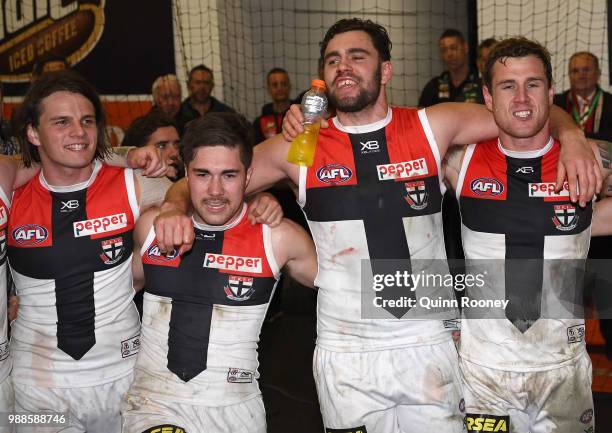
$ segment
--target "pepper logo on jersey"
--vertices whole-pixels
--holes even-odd
[[[122,228],[127,227],[127,216],[124,212],[120,214],[117,214],[73,223],[74,237],[81,237],[114,231]]]
[[[561,205],[555,205],[554,208],[555,215],[552,219],[555,226],[558,230],[563,231],[569,231],[574,229],[577,225],[579,217],[576,213],[576,208],[569,204],[563,204]]]
[[[424,181],[416,181],[414,182],[406,182],[405,187],[407,195],[404,197],[412,209],[421,210],[427,207],[428,203],[428,195]]]
[[[316,174],[318,179],[322,182],[330,184],[337,184],[346,182],[351,179],[352,175],[352,171],[347,167],[343,165],[334,163],[335,164],[329,164],[319,168]]]
[[[27,247],[28,246],[32,246],[44,242],[48,236],[48,232],[46,228],[36,224],[29,224],[18,227],[12,231],[12,238],[18,245]]]
[[[229,276],[228,285],[224,286],[224,290],[228,299],[236,301],[245,301],[249,299],[252,295],[254,291],[253,284],[254,279],[251,277],[249,277],[231,275]]]
[[[464,420],[468,433],[477,432],[509,432],[509,425],[510,423],[509,416],[503,416],[484,414],[471,414],[467,413]]]
[[[529,183],[528,185],[529,197],[569,197],[569,184],[566,182],[564,182],[562,190],[558,193],[555,192],[555,183],[551,182],[545,182],[541,183]]]
[[[155,261],[165,262],[170,261],[177,257],[177,249],[173,249],[169,254],[163,254],[157,244],[154,244],[149,247],[147,251],[147,256],[151,259]]]
[[[473,193],[479,196],[497,196],[503,193],[504,187],[502,183],[496,179],[492,178],[479,178],[473,180],[470,184],[470,188]]]
[[[423,176],[429,173],[425,158],[420,158],[420,159],[396,163],[380,165],[377,165],[377,169],[379,180],[383,181],[386,180],[399,180],[419,176]]]
[[[262,259],[260,258],[236,256],[225,255],[209,253],[206,253],[203,265],[203,267],[234,271],[253,273],[262,273]]]
[[[99,256],[106,265],[111,265],[116,263],[122,258],[124,251],[123,245],[123,241],[122,237],[120,237],[102,241],[101,244],[103,251],[103,253]]]

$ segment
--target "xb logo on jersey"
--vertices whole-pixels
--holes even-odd
[[[417,210],[421,210],[427,207],[428,203],[428,195],[424,181],[418,181],[414,182],[406,182],[405,185],[406,193],[407,193],[404,197],[405,199],[412,209]]]
[[[228,284],[224,288],[225,293],[228,299],[236,301],[246,301],[251,297],[254,292],[253,283],[254,279],[251,277],[230,275],[228,280]]]
[[[67,201],[61,201],[61,205],[60,212],[64,213],[71,212],[79,208],[79,201],[77,200],[69,200]]]
[[[124,251],[123,245],[123,241],[122,236],[118,238],[114,238],[109,240],[105,240],[101,242],[103,253],[99,256],[106,265],[111,265],[117,263],[122,258]]]
[[[374,140],[371,140],[364,143],[365,142],[360,142],[361,146],[361,153],[364,154],[379,152],[380,148],[378,141]]]
[[[574,229],[577,225],[579,217],[576,213],[576,208],[569,204],[564,204],[562,205],[555,205],[554,208],[555,215],[552,219],[555,226],[558,230],[563,231],[569,231]]]

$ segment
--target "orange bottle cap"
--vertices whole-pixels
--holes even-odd
[[[320,79],[313,79],[311,82],[311,87],[315,87],[319,88],[323,90],[326,90],[326,86],[325,81],[324,81]]]

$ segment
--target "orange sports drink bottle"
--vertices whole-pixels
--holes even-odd
[[[300,166],[311,166],[313,162],[320,125],[320,118],[325,114],[327,107],[327,99],[325,95],[326,86],[323,80],[316,79],[311,81],[311,89],[304,94],[301,103],[301,109],[304,119],[303,121],[304,131],[293,140],[287,156],[287,161]]]

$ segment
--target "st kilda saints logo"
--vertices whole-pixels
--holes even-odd
[[[224,288],[225,293],[228,299],[236,301],[245,301],[249,299],[254,293],[254,289],[253,285],[254,279],[251,277],[230,275],[228,280],[228,284]]]
[[[554,205],[554,211],[555,215],[552,219],[555,226],[558,230],[563,231],[570,231],[574,229],[577,225],[579,217],[576,213],[576,208],[569,204],[563,204],[561,205]]]
[[[428,204],[428,195],[424,181],[417,181],[413,182],[405,182],[406,195],[404,197],[405,199],[412,209],[417,210],[422,210],[426,208]]]
[[[117,263],[123,256],[124,250],[122,237],[114,238],[109,240],[105,240],[101,242],[103,252],[100,256],[101,260],[107,265],[111,265]]]
[[[74,65],[87,56],[99,41],[104,27],[105,18],[104,14],[105,0],[38,0],[20,1],[11,0],[0,2],[0,79],[4,82],[26,82],[30,80],[31,72],[36,61],[49,56],[60,56],[66,58],[70,65]]]

